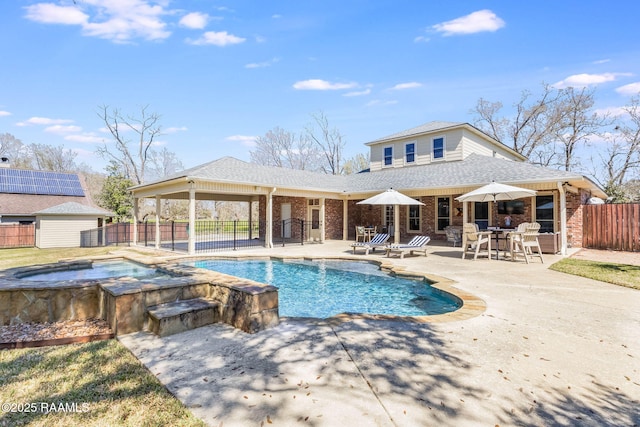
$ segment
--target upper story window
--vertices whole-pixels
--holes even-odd
[[[384,147],[383,154],[384,152],[383,158],[383,162],[384,166],[391,166],[393,162],[393,147],[389,146],[390,147]]]
[[[435,159],[444,159],[445,150],[444,137],[440,137],[438,138],[434,138],[433,141],[433,153],[432,158]]]
[[[407,143],[405,146],[405,162],[408,163],[414,163],[415,161],[415,146],[417,145],[413,142],[411,143]]]

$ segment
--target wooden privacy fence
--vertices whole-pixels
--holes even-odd
[[[29,224],[23,225],[21,224],[5,224],[0,226],[0,248],[35,247],[35,224]]]
[[[640,204],[604,204],[602,205],[585,205],[583,212],[583,247],[597,249],[607,249],[625,251],[640,251]]]

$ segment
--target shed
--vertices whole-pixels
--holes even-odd
[[[106,217],[114,216],[114,213],[100,208],[89,206],[74,202],[67,202],[34,213],[36,220],[36,246],[40,248],[67,247],[80,247],[81,237],[81,231],[96,228],[103,224]]]

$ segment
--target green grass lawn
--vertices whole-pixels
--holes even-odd
[[[205,426],[203,422],[193,416],[125,347],[115,340],[33,349],[0,350],[0,402],[3,406],[0,412],[0,426],[17,426],[21,425],[65,427],[78,426]],[[93,248],[53,249],[22,248],[18,249],[0,249],[0,269],[36,264],[50,263],[65,258],[107,254],[112,248]],[[76,413],[54,412],[42,413],[43,405],[59,405],[81,411]],[[14,409],[22,409],[25,404],[37,412],[10,412],[11,404],[15,404]]]
[[[640,290],[640,266],[583,260],[570,258],[566,258],[550,266],[550,269],[561,272],[576,275],[631,288]]]
[[[123,346],[115,340],[34,349],[0,350],[0,401],[3,405],[0,414],[0,425],[51,426],[55,427],[88,426],[204,426],[203,422],[197,418],[165,389],[161,383]],[[7,410],[12,403],[19,405],[29,404],[35,412],[11,412]],[[45,413],[52,405],[59,409],[61,405],[74,411],[67,413],[60,411]]]

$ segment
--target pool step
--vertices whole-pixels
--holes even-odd
[[[147,308],[148,318],[148,329],[152,332],[161,337],[186,331],[210,324],[218,322],[220,318],[219,303],[209,299],[203,298],[195,298],[193,299],[183,300],[155,305]]]

